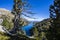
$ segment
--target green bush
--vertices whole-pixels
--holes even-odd
[[[13,25],[13,23],[8,21],[6,17],[4,20],[3,18],[3,21],[2,26],[3,26],[8,30],[12,29]]]
[[[0,32],[0,33],[0,40],[9,40],[11,38],[8,36],[4,34],[6,33]]]

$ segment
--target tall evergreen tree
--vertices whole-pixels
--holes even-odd
[[[20,26],[19,25],[20,16],[22,11],[22,0],[14,0],[14,2],[13,11],[11,12],[13,12],[15,16],[14,21],[14,27],[11,31],[11,33],[16,34],[17,33],[17,29],[18,31]]]
[[[50,18],[52,19],[50,29],[49,28],[47,36],[48,40],[60,40],[60,0],[54,0],[54,4],[50,6],[50,10],[49,8],[50,14]],[[49,36],[49,37],[48,38],[48,36]]]
[[[18,22],[21,20],[20,18],[21,18],[21,15],[27,16],[26,17],[33,18],[33,17],[27,15],[27,14],[24,14],[24,12],[27,13],[31,14],[32,12],[26,10],[28,7],[30,7],[28,3],[27,0],[14,0],[14,6],[13,7],[12,13],[15,15],[14,21],[13,22],[14,22],[14,26],[12,30],[11,33],[16,34],[18,30],[19,31],[21,28],[20,27],[23,25],[21,23]],[[34,18],[35,19],[35,18]],[[20,28],[20,29],[19,29]]]

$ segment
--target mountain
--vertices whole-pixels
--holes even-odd
[[[34,26],[30,31],[33,33],[31,35],[35,37],[36,37],[36,39],[40,37],[41,37],[41,32],[46,32],[49,28],[51,24],[50,22],[53,20],[50,18],[46,18],[48,19],[45,19],[39,22],[35,22]],[[44,34],[43,33],[43,35],[44,35]]]
[[[3,8],[0,8],[0,18],[4,18],[5,16],[8,20],[9,21],[13,21],[11,20],[15,17],[14,16],[11,12],[11,11],[8,10]],[[26,24],[25,23],[29,22],[24,18],[22,17],[20,21],[24,21],[25,26]]]
[[[0,17],[4,15],[7,17],[12,18],[15,16],[11,13],[12,12],[8,10],[3,8],[0,8]]]

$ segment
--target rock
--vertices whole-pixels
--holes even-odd
[[[3,26],[0,25],[0,31],[2,32],[6,32],[3,30]]]

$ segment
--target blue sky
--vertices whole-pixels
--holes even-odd
[[[33,18],[34,17],[38,19],[35,19],[37,22],[38,21],[39,21],[46,18],[49,18],[49,7],[53,2],[53,0],[28,0],[28,1],[31,5],[32,7],[31,11],[37,14],[34,14]],[[12,10],[13,4],[13,0],[0,0],[0,8],[4,8],[10,10]],[[34,19],[26,18],[27,19],[32,20],[30,21],[34,21],[34,20]]]

